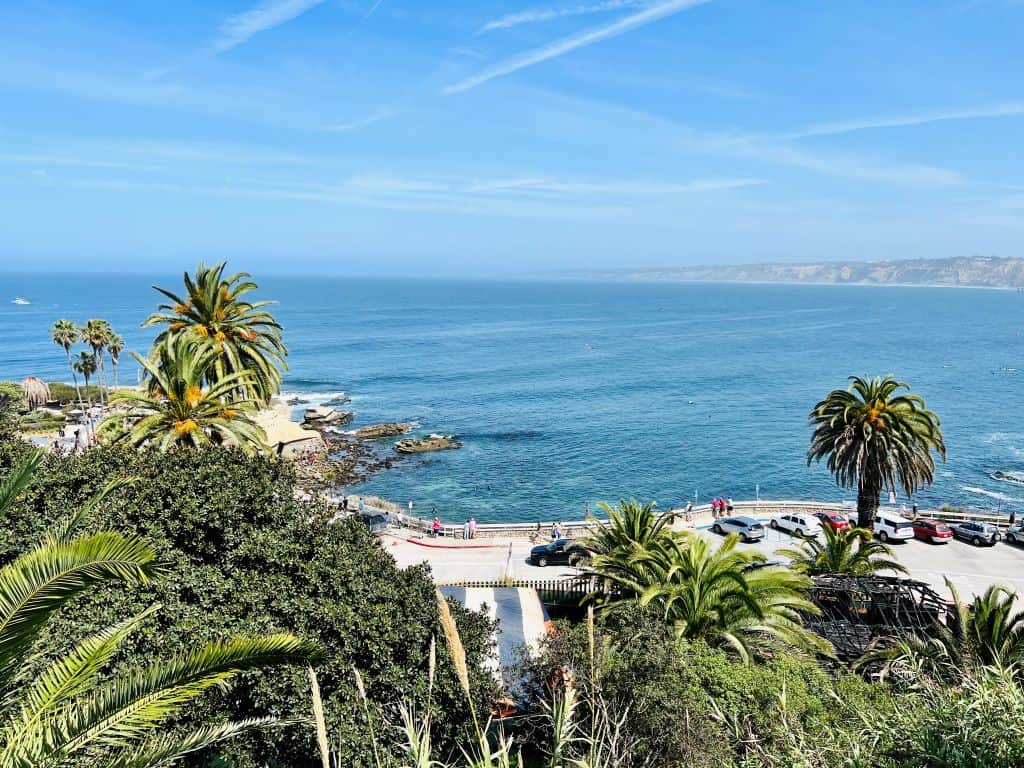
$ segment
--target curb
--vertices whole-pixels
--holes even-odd
[[[469,544],[465,545],[445,544],[439,544],[429,543],[409,538],[398,537],[388,533],[384,534],[397,542],[404,542],[427,548],[460,550],[465,549],[508,549],[510,545],[502,544]]]

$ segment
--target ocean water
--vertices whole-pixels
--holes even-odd
[[[261,276],[261,297],[277,299],[290,353],[285,390],[310,395],[343,391],[352,396],[357,426],[385,420],[417,422],[417,434],[457,434],[463,449],[401,459],[393,469],[377,474],[351,492],[381,495],[455,521],[474,514],[479,521],[572,519],[582,515],[584,504],[629,497],[657,500],[662,508],[716,496],[778,498],[854,499],[853,493],[836,487],[824,466],[806,466],[807,413],[822,396],[854,374],[897,374],[942,417],[950,457],[918,499],[922,506],[946,502],[990,511],[1024,509],[1024,484],[992,478],[992,472],[1024,472],[1024,419],[1020,407],[1024,368],[1024,295],[1013,291],[777,285],[410,281]],[[125,337],[130,349],[145,351],[153,334],[138,324],[159,303],[151,283],[177,288],[181,277],[0,275],[0,380],[32,375],[68,380],[63,353],[49,341],[47,330],[55,318],[106,317]],[[135,370],[126,354],[120,381],[134,382]],[[32,301],[27,307],[10,304],[15,295]]]

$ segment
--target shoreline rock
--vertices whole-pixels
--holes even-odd
[[[363,427],[355,431],[354,438],[361,440],[370,440],[395,436],[408,433],[415,427],[410,423],[382,423]]]
[[[304,411],[304,416],[303,427],[311,429],[320,429],[331,426],[337,426],[349,423],[353,420],[355,414],[351,411],[340,411],[330,407],[317,407],[315,408],[309,408]]]
[[[419,439],[414,438],[399,440],[394,446],[396,451],[401,454],[418,453],[446,450],[458,449],[462,447],[460,443],[450,436],[439,436]]]

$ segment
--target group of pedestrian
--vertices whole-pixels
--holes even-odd
[[[363,514],[365,510],[365,505],[363,497],[358,497],[355,503],[350,502],[350,497],[347,495],[343,495],[341,507],[343,512],[352,512],[354,513],[358,511],[359,514]]]
[[[719,519],[732,515],[734,507],[732,497],[726,499],[718,498],[712,500],[711,505],[712,514],[714,519]]]
[[[463,538],[467,540],[470,539],[474,539],[476,534],[477,524],[475,517],[471,517],[463,524]]]

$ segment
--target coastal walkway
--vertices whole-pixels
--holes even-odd
[[[527,562],[532,543],[528,539],[536,524],[479,524],[474,540],[462,540],[462,526],[445,526],[446,535],[435,539],[419,528],[419,520],[402,520],[411,527],[393,528],[383,536],[383,544],[393,555],[401,568],[423,562],[430,564],[436,583],[451,584],[505,580],[552,580],[576,575],[576,570],[567,566],[536,567]],[[910,572],[910,577],[926,582],[944,596],[950,595],[944,579],[948,576],[963,598],[982,593],[991,584],[1000,584],[1024,594],[1024,548],[1001,541],[992,547],[975,547],[957,540],[940,546],[913,540],[893,545],[894,555]],[[854,509],[840,504],[791,501],[734,502],[734,515],[746,514],[767,522],[774,516],[797,510],[809,511],[830,510],[852,514]],[[783,560],[774,551],[798,542],[786,533],[768,528],[764,541],[740,546],[761,551],[771,560]],[[707,505],[695,509],[693,522],[678,521],[677,528],[694,530],[716,545],[724,539],[708,531],[713,520]],[[590,523],[576,521],[562,524],[562,529],[569,538],[582,535]],[[923,509],[919,515],[962,519],[964,515],[951,515]],[[969,515],[973,519],[996,518],[988,515]],[[542,528],[543,541],[548,540],[549,528]],[[1006,517],[999,518],[1005,528]]]

